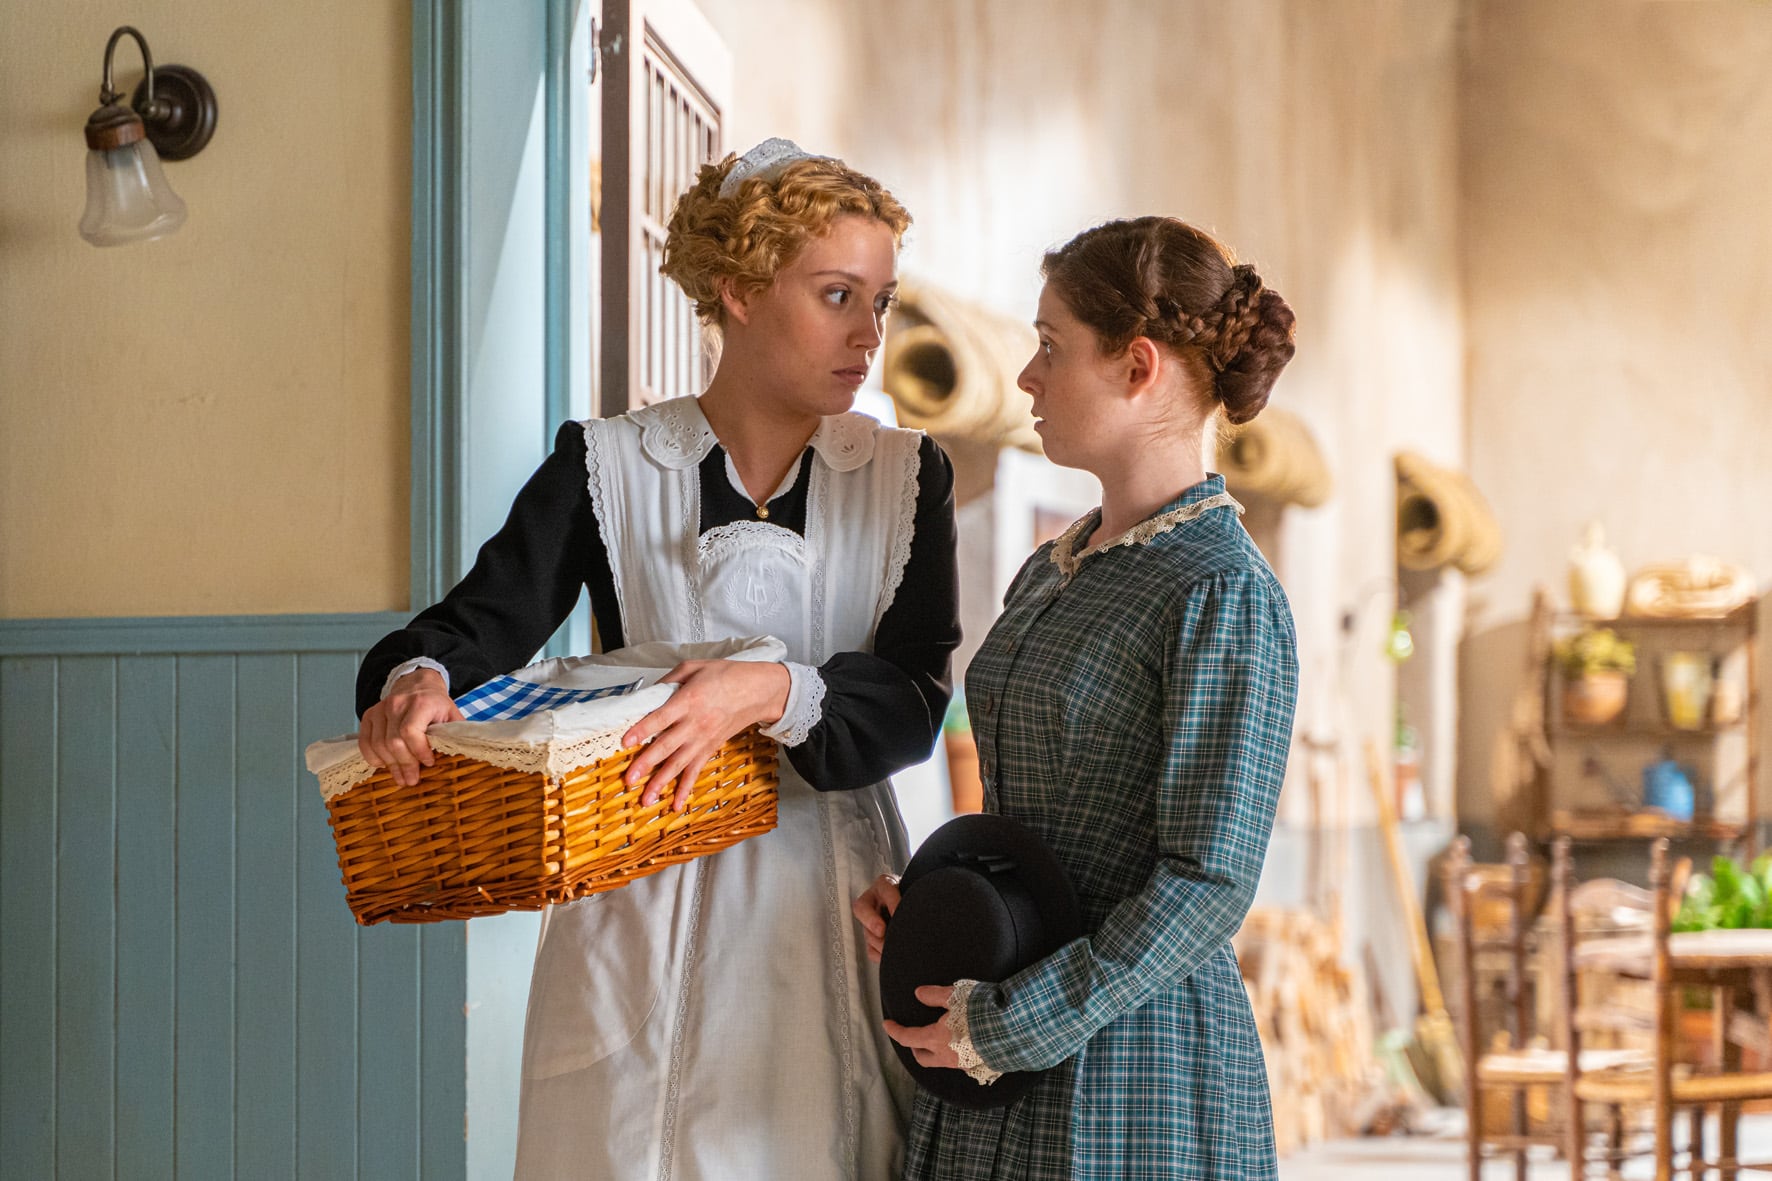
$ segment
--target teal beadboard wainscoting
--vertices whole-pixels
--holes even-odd
[[[0,1173],[9,1178],[444,1178],[464,1176],[466,934],[464,924],[359,927],[348,912],[323,803],[301,756],[308,741],[352,730],[353,676],[361,653],[404,615],[0,622]]]
[[[515,1149],[518,1054],[536,916],[525,914],[434,925],[357,927],[346,907],[323,804],[300,756],[307,742],[352,729],[352,680],[361,652],[408,617],[404,614],[0,621],[0,1179],[173,1178],[452,1179],[509,1177]],[[525,6],[419,0],[412,9],[411,599],[416,611],[452,585],[547,449],[557,422],[590,414],[587,78],[591,5],[572,0]],[[588,652],[588,613],[583,606],[549,652]]]

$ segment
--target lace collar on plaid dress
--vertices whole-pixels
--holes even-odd
[[[1082,539],[1094,529],[1100,518],[1100,508],[1094,509],[1074,523],[1054,541],[1050,557],[1066,582],[1072,579],[1085,559],[1105,551],[1125,546],[1142,545],[1213,508],[1230,507],[1241,515],[1244,507],[1228,493],[1220,492],[1194,502],[1161,512],[1102,542],[1078,548]]]

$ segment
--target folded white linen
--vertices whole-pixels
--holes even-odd
[[[512,674],[521,679],[563,688],[592,689],[641,681],[640,688],[626,694],[570,704],[515,719],[439,723],[426,732],[432,746],[440,754],[461,755],[507,769],[544,774],[550,781],[617,752],[627,728],[668,700],[677,685],[656,683],[677,665],[687,661],[724,659],[780,663],[787,657],[785,644],[771,636],[737,638],[701,644],[645,643],[599,655],[544,660]],[[361,757],[355,733],[314,742],[306,748],[306,765],[319,779],[323,798],[329,800],[377,773]]]

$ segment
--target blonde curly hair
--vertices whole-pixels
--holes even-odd
[[[741,181],[729,196],[720,196],[722,184],[738,160],[731,153],[723,161],[702,166],[695,183],[678,200],[667,225],[667,237],[660,271],[678,284],[693,303],[697,316],[705,325],[718,323],[721,312],[721,286],[728,281],[740,298],[766,288],[812,239],[824,235],[839,216],[860,214],[888,225],[900,242],[912,219],[902,205],[877,181],[833,158],[813,157],[793,161],[772,178],[754,176]]]

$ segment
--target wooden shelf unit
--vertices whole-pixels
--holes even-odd
[[[1549,833],[1551,837],[1567,836],[1576,842],[1645,841],[1666,837],[1672,840],[1705,840],[1726,843],[1739,840],[1745,833],[1742,825],[1700,815],[1689,822],[1683,822],[1648,811],[1625,815],[1591,815],[1562,812],[1551,814]]]
[[[1544,736],[1551,754],[1540,775],[1541,840],[1566,835],[1579,842],[1648,841],[1660,837],[1738,846],[1749,855],[1758,850],[1760,806],[1757,790],[1760,740],[1759,705],[1758,601],[1752,601],[1719,617],[1680,619],[1637,617],[1597,620],[1562,612],[1552,617],[1552,636],[1562,639],[1586,628],[1609,628],[1636,645],[1636,666],[1623,715],[1601,726],[1566,722],[1562,707],[1564,677],[1551,654],[1544,679]],[[1737,678],[1740,691],[1740,716],[1690,729],[1673,726],[1667,719],[1661,684],[1660,656],[1676,651],[1710,653],[1720,678]],[[1694,771],[1695,816],[1685,823],[1652,809],[1628,806],[1618,796],[1640,792],[1642,769],[1664,752]]]

